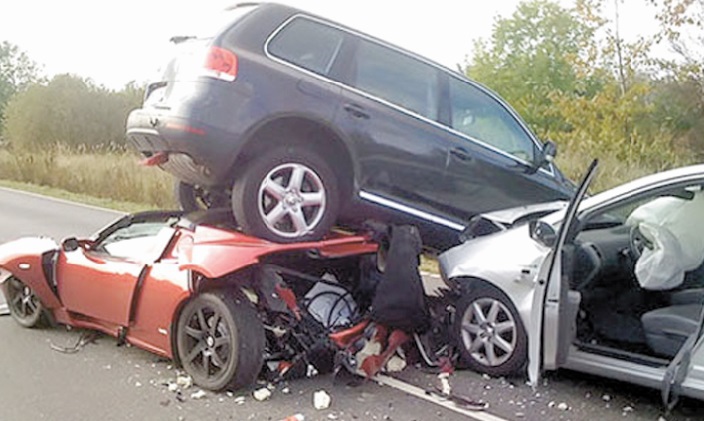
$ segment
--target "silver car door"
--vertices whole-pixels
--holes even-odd
[[[704,306],[699,317],[699,329],[692,334],[685,342],[668,366],[662,384],[661,391],[663,403],[669,411],[678,403],[682,385],[691,371],[693,361],[701,360],[701,357],[697,358],[693,358],[693,352],[698,351],[695,355],[696,357],[704,351],[702,343],[704,340]]]
[[[589,167],[574,196],[567,207],[564,218],[557,233],[557,240],[544,261],[539,271],[534,293],[529,334],[529,364],[528,368],[529,380],[533,387],[537,386],[542,369],[556,369],[564,360],[572,338],[573,327],[579,303],[579,295],[575,292],[570,293],[566,278],[562,276],[561,263],[562,251],[569,234],[572,230],[577,219],[577,210],[593,178],[599,161],[594,160]]]

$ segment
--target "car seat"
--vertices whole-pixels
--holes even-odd
[[[647,343],[651,350],[662,356],[671,358],[675,356],[686,340],[691,335],[698,329],[702,310],[702,303],[696,304],[684,304],[665,307],[650,311],[642,315],[641,320],[645,333]]]

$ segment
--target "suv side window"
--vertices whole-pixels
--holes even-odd
[[[313,72],[322,75],[328,74],[336,57],[340,50],[344,37],[344,33],[334,28],[306,18],[295,18],[279,31],[269,43],[267,48],[269,53],[284,60]]]
[[[527,162],[534,162],[536,154],[536,145],[527,132],[516,119],[501,103],[479,88],[467,82],[451,77],[449,83],[451,115],[450,126],[455,130]]]
[[[352,84],[357,88],[387,101],[412,111],[432,120],[437,120],[438,112],[438,70],[433,67],[405,54],[375,43],[365,40],[360,40],[356,58],[356,66]]]

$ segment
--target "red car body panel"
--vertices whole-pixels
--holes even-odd
[[[197,272],[207,278],[216,279],[258,263],[262,257],[274,254],[301,251],[316,253],[324,257],[342,257],[376,252],[377,246],[368,237],[336,234],[323,241],[291,244],[277,244],[248,236],[236,231],[208,226],[196,226],[195,231],[184,228],[177,228],[160,242],[156,242],[154,253],[145,254],[143,261],[115,258],[91,249],[91,240],[80,241],[81,247],[71,251],[63,251],[54,241],[44,238],[20,239],[0,246],[0,268],[18,278],[32,289],[57,322],[73,326],[98,330],[160,355],[173,358],[172,341],[173,329],[181,306],[195,293],[190,286],[191,272]],[[55,288],[42,269],[43,256],[47,253],[56,253]]]
[[[177,246],[178,252],[182,254],[183,263],[180,268],[198,272],[209,278],[217,278],[250,265],[257,264],[262,256],[299,250],[303,251],[307,250],[329,258],[375,252],[377,248],[377,244],[370,241],[368,237],[362,236],[352,236],[339,233],[321,241],[284,244],[274,243],[240,233],[207,226],[199,226],[190,239],[182,238]],[[223,259],[224,255],[231,258]]]

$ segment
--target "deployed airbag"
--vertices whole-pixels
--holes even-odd
[[[660,197],[636,208],[629,217],[625,224],[639,227],[640,231],[653,245],[652,249],[645,248],[636,264],[635,273],[639,283],[643,288],[653,290],[663,290],[677,287],[683,282],[685,272],[696,269],[704,259],[704,225],[700,222],[704,215],[704,194],[698,190],[690,200],[677,197]]]

